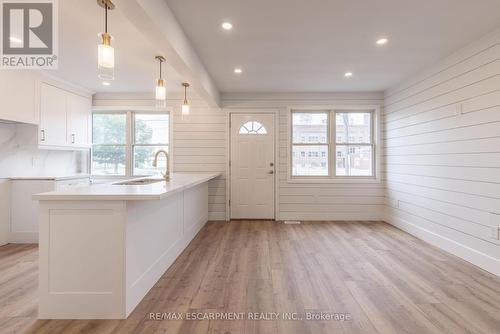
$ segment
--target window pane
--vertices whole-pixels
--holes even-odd
[[[153,167],[153,162],[155,154],[161,149],[168,152],[168,146],[134,146],[134,166],[133,175],[155,175],[165,171],[166,167],[166,158],[164,154],[161,154],[158,159],[158,163],[157,168]]]
[[[373,176],[373,172],[372,168],[373,164],[372,161],[373,157],[372,146],[352,146],[345,145],[336,147],[336,176]]]
[[[241,126],[239,130],[239,134],[267,134],[267,131],[265,127],[259,122],[254,121],[250,121]]]
[[[314,146],[310,145],[294,145],[292,149],[292,176],[328,176],[328,145],[322,145]]]
[[[336,113],[336,139],[337,143],[371,143],[371,113],[361,113],[347,112],[343,113]]]
[[[95,175],[121,176],[125,175],[125,146],[115,145],[106,146],[98,145],[94,145],[92,149],[92,174]]]
[[[169,114],[135,114],[135,144],[169,144]]]
[[[126,144],[126,114],[97,114],[93,114],[93,144]]]
[[[328,127],[328,113],[292,113],[293,129],[293,143],[327,143],[328,139],[327,137]]]

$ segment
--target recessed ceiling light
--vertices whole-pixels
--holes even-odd
[[[242,72],[242,69],[240,68],[235,68],[234,71],[234,73],[239,74],[243,73]]]
[[[378,45],[385,45],[388,41],[388,39],[386,38],[381,38],[377,40],[376,43]]]
[[[353,73],[351,72],[347,72],[343,75],[346,77],[352,77],[353,75]]]
[[[233,26],[230,22],[226,22],[222,23],[222,28],[225,30],[230,30],[234,27]]]
[[[110,82],[104,81],[102,83],[103,86],[110,86]]]

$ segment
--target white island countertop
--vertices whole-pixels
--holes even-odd
[[[41,193],[33,195],[33,200],[50,201],[99,201],[103,200],[110,201],[117,201],[158,200],[162,199],[171,195],[215,178],[221,175],[220,173],[172,173],[169,181],[162,181],[154,183],[142,185],[120,185],[111,183],[101,184],[94,184],[89,186],[70,188],[64,190]],[[158,179],[158,177],[149,177],[152,179]],[[119,183],[124,181],[118,181],[114,183]]]

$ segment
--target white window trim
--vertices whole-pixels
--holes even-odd
[[[169,170],[173,172],[173,154],[174,150],[173,135],[173,131],[174,115],[172,106],[161,109],[150,107],[111,106],[104,106],[102,107],[94,107],[92,110],[92,114],[127,114],[126,123],[126,153],[125,175],[90,175],[94,179],[127,179],[141,177],[141,175],[132,175],[133,167],[133,154],[132,150],[134,145],[133,141],[133,120],[132,113],[157,114],[169,114],[169,142],[168,146],[169,152]],[[92,173],[92,152],[90,152],[88,166],[88,170]],[[91,132],[93,130],[91,122]]]
[[[381,183],[380,170],[381,165],[380,142],[380,106],[374,105],[329,105],[305,106],[297,105],[297,106],[287,106],[287,183],[296,183],[300,184],[311,183]],[[373,156],[375,161],[373,162],[374,176],[335,176],[334,156],[336,143],[335,130],[332,122],[334,122],[332,115],[335,111],[339,112],[344,111],[358,112],[369,111],[373,113],[372,121],[373,123],[373,143],[374,151]],[[292,129],[292,112],[322,112],[326,111],[330,112],[328,124],[329,132],[329,176],[292,176],[292,138],[293,134]]]

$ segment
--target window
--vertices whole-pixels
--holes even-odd
[[[372,112],[335,112],[336,135],[337,133],[336,150],[338,156],[339,152],[343,157],[337,160],[335,172],[337,176],[373,176],[373,157],[372,124]]]
[[[291,176],[296,177],[308,176],[329,177],[374,177],[375,153],[373,111],[365,111],[351,110],[347,111],[333,110],[331,111],[292,111],[292,115]],[[299,151],[308,153],[299,155],[294,153]]]
[[[151,166],[156,152],[161,149],[169,152],[169,113],[161,113],[117,112],[115,113],[94,113],[92,119],[92,136],[93,140],[91,169],[93,175],[102,176],[141,176],[157,174],[158,170],[164,170],[166,166],[166,160],[164,154],[160,156],[157,169]]]
[[[297,176],[328,176],[328,158],[329,144],[326,139],[328,136],[328,120],[329,116],[328,112],[315,112],[313,113],[292,113],[293,134],[292,139],[292,153],[299,151],[301,151],[301,156],[292,154],[292,175]],[[302,152],[307,152],[307,157],[302,154]]]
[[[239,134],[267,134],[267,130],[265,128],[261,123],[254,121],[250,121],[241,126],[239,130]]]
[[[127,142],[126,137],[126,114],[93,114],[93,127],[92,136],[93,140],[92,153],[92,175],[107,175],[126,176],[126,146]]]
[[[133,113],[134,136],[133,137],[133,175],[151,175],[156,174],[157,168],[166,169],[166,160],[165,155],[160,155],[158,161],[158,168],[152,166],[155,153],[161,150],[168,152],[169,132],[169,114],[139,114]]]

